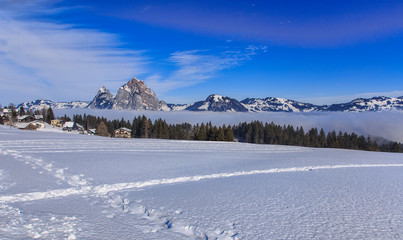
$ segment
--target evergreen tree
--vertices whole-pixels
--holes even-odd
[[[149,136],[149,122],[146,116],[143,115],[141,119],[140,132],[140,138],[148,138]]]
[[[46,117],[46,122],[50,124],[52,119],[53,120],[55,119],[53,111],[51,107],[50,106],[47,110]]]
[[[110,132],[109,132],[107,127],[105,123],[103,122],[105,121],[101,121],[98,125],[96,129],[96,135],[100,136],[109,137],[110,137]]]
[[[10,108],[12,112],[11,113],[11,122],[16,122],[17,117],[17,113],[12,105]]]
[[[228,125],[225,129],[225,141],[232,142],[234,141],[234,136],[233,131],[230,125]]]
[[[223,127],[219,127],[218,129],[215,137],[216,141],[225,141],[225,133],[224,129],[226,129],[226,128],[224,125]]]
[[[198,131],[196,139],[198,140],[205,141],[207,140],[207,129],[205,124],[203,123],[202,122]]]
[[[399,143],[395,142],[393,142],[391,149],[392,152],[400,152],[400,147]]]
[[[318,143],[319,147],[327,147],[327,140],[326,135],[322,127],[319,134],[319,136]]]
[[[25,115],[25,111],[23,107],[21,106],[19,109],[19,116],[21,116]]]

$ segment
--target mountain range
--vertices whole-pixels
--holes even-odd
[[[134,78],[119,88],[115,97],[106,87],[101,87],[91,102],[85,101],[59,102],[54,102],[50,100],[36,100],[19,104],[17,108],[22,107],[34,110],[51,107],[55,109],[87,108],[94,109],[142,110],[161,111],[203,111],[226,112],[320,112],[324,111],[357,112],[374,111],[403,110],[403,96],[395,98],[382,96],[369,98],[358,98],[346,103],[327,105],[317,105],[295,101],[290,99],[270,97],[264,98],[247,98],[241,101],[228,97],[215,94],[210,95],[203,101],[199,101],[192,104],[167,104],[166,102],[158,100],[156,94],[142,81],[136,78]]]

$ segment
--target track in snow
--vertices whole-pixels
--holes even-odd
[[[127,183],[107,184],[95,186],[86,185],[78,188],[76,187],[64,189],[59,189],[42,192],[23,193],[11,195],[0,196],[0,201],[5,201],[9,203],[31,201],[63,197],[74,195],[95,195],[106,194],[113,191],[117,191],[147,187],[159,185],[165,185],[179,183],[195,182],[203,180],[225,178],[240,176],[275,173],[294,172],[306,172],[318,170],[325,170],[347,168],[363,168],[386,167],[403,167],[403,164],[354,164],[350,165],[334,165],[312,166],[301,167],[281,168],[275,168],[263,170],[242,171],[230,173],[222,173],[206,175],[187,176],[183,177],[171,178]]]

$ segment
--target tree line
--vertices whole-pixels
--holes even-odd
[[[103,117],[97,117],[85,114],[83,115],[74,115],[72,120],[83,126],[86,130],[97,128],[96,134],[102,136],[113,136],[114,130],[123,127],[130,129],[133,138],[149,138],[168,139],[189,140],[212,141],[236,141],[259,144],[271,144],[301,146],[310,147],[351,149],[373,151],[396,152],[403,152],[403,146],[401,143],[388,141],[380,144],[368,137],[354,133],[340,132],[333,131],[326,133],[323,129],[313,128],[306,131],[301,127],[294,128],[292,125],[284,126],[278,125],[274,123],[265,123],[258,121],[254,121],[249,123],[245,122],[233,126],[229,125],[215,126],[210,122],[192,125],[188,123],[174,124],[169,124],[164,120],[160,118],[154,121],[143,115],[135,117],[131,122],[123,119],[119,120],[108,120]]]
[[[205,123],[193,125],[188,123],[174,124],[169,124],[164,120],[160,118],[153,122],[152,120],[143,115],[134,118],[131,122],[127,121],[123,118],[120,120],[108,120],[103,117],[97,117],[85,114],[83,115],[73,115],[73,121],[83,126],[87,130],[92,129],[96,129],[96,134],[102,136],[114,136],[114,130],[124,127],[131,130],[132,138],[151,138],[166,139],[189,140],[214,141],[234,141],[232,127],[224,125],[218,127],[211,124],[211,122],[204,124]]]
[[[250,123],[241,123],[233,127],[234,135],[241,141],[250,143],[267,144],[274,144],[300,146],[310,147],[331,148],[351,149],[373,151],[396,152],[402,152],[403,148],[403,145],[397,142],[386,141],[385,143],[379,144],[374,140],[369,137],[366,137],[352,133],[331,131],[326,134],[324,129],[312,128],[305,132],[302,126],[295,128],[290,125],[286,126],[277,125],[272,122],[263,124],[261,121],[254,121]]]

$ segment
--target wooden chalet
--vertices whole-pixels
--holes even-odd
[[[17,128],[23,130],[36,130],[38,129],[34,122],[29,122],[31,123],[21,123],[17,124]]]
[[[28,115],[24,115],[22,116],[18,116],[17,118],[17,122],[21,122],[28,123],[33,121],[36,120],[34,116]]]
[[[114,136],[117,138],[131,138],[131,131],[132,133],[131,129],[126,128],[122,127],[123,128],[116,129],[114,132]]]

